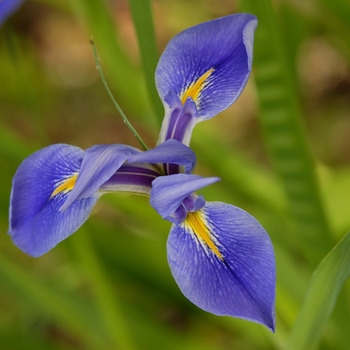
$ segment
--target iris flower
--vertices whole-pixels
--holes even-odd
[[[108,192],[130,192],[149,196],[151,205],[162,217],[172,223],[167,243],[168,262],[173,276],[184,295],[197,306],[216,315],[227,315],[241,318],[263,324],[273,331],[275,326],[274,306],[275,302],[275,264],[273,248],[267,233],[254,217],[241,209],[232,205],[218,202],[207,202],[196,191],[219,180],[215,177],[204,178],[193,173],[196,162],[195,154],[189,147],[192,130],[197,123],[211,118],[231,105],[239,96],[247,81],[251,71],[254,30],[257,24],[256,18],[248,14],[236,14],[197,25],[180,33],[170,41],[161,57],[156,70],[156,86],[165,108],[165,115],[156,147],[145,152],[124,144],[96,145],[84,151],[77,147],[64,144],[52,145],[38,151],[23,161],[14,177],[11,197],[9,233],[17,246],[31,256],[41,256],[77,230],[86,220],[99,197]]]

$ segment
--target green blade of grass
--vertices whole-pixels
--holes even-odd
[[[113,344],[113,348],[116,348],[126,350],[130,350],[134,348],[123,316],[118,301],[118,297],[112,290],[112,286],[109,282],[108,278],[102,267],[98,256],[95,252],[90,242],[88,229],[84,228],[80,228],[80,234],[72,237],[70,241],[74,243],[75,250],[79,258],[81,267],[85,274],[92,289],[94,294],[94,298],[99,309],[106,329]]]
[[[160,126],[163,118],[163,108],[155,86],[155,71],[158,60],[155,35],[152,14],[151,5],[149,0],[129,0],[129,4],[132,16],[137,35],[139,49],[143,67],[144,74],[150,100],[157,120],[158,126]]]
[[[281,31],[276,19],[270,0],[255,1],[251,0],[242,0],[240,9],[255,14],[258,18],[258,25],[254,49],[254,72],[260,100],[260,119],[266,143],[274,166],[282,182],[287,195],[291,211],[298,225],[296,232],[305,256],[314,267],[322,259],[333,245],[331,239],[326,215],[320,195],[315,170],[315,166],[302,122],[302,112],[297,91],[292,74],[293,70],[286,56],[285,43],[280,35]]]
[[[343,237],[343,238],[333,249],[318,266],[314,273],[308,289],[308,291],[301,310],[290,335],[288,343],[288,349],[308,350],[315,349],[321,337],[323,328],[327,322],[337,300],[337,298],[345,282],[350,275],[350,232]]]
[[[105,343],[103,335],[96,325],[94,312],[85,305],[70,298],[39,279],[33,276],[31,272],[25,270],[4,257],[0,257],[0,272],[1,288],[5,289],[18,298],[18,300],[26,305],[30,305],[38,313],[47,317],[55,323],[69,332],[71,332],[90,348],[94,348],[105,349]]]

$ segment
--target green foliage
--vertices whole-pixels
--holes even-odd
[[[242,8],[247,12],[255,13],[259,20],[259,26],[256,33],[256,39],[254,61],[254,73],[260,100],[260,120],[268,148],[275,168],[282,182],[289,201],[290,207],[298,225],[298,239],[308,258],[312,261],[317,262],[328,252],[331,242],[327,219],[319,193],[318,184],[315,174],[315,166],[306,137],[302,120],[303,114],[293,77],[290,72],[295,72],[286,56],[286,51],[281,34],[281,30],[273,11],[272,5],[269,0],[259,1],[247,0],[242,2]]]
[[[318,343],[324,327],[328,320],[330,314],[336,302],[341,289],[350,275],[350,257],[349,253],[350,245],[350,234],[348,233],[335,247],[320,264],[314,273],[301,311],[289,340],[288,345],[290,349],[314,349]]]
[[[155,84],[154,74],[158,60],[153,22],[151,5],[149,0],[129,0],[130,9],[138,39],[138,43],[148,92],[153,108],[157,121],[157,126],[160,127],[163,117],[163,108],[156,89]]]
[[[160,349],[180,350],[261,349],[347,349],[350,342],[349,277],[349,234],[343,236],[350,228],[349,202],[350,186],[349,88],[350,45],[348,33],[350,13],[348,2],[344,0],[322,0],[307,2],[242,0],[237,8],[230,2],[210,0],[164,1],[42,0],[28,0],[22,8],[0,28],[0,155],[2,184],[0,188],[0,229],[2,233],[0,253],[0,343],[7,349]],[[192,146],[199,158],[198,173],[219,176],[223,181],[202,190],[203,195],[209,200],[225,201],[241,207],[257,217],[269,233],[274,244],[277,262],[277,330],[274,335],[262,326],[236,319],[216,317],[199,310],[183,297],[172,278],[167,264],[165,246],[170,225],[159,217],[149,205],[147,198],[119,195],[106,195],[98,204],[93,214],[83,228],[46,255],[37,259],[28,258],[16,248],[6,234],[8,223],[8,206],[12,177],[19,164],[28,154],[51,143],[65,142],[85,148],[98,143],[137,143],[116,112],[98,77],[89,41],[93,37],[100,55],[102,67],[113,94],[147,144],[152,145],[156,142],[162,112],[153,81],[157,57],[169,39],[189,25],[239,11],[255,13],[259,20],[254,49],[253,75],[244,93],[231,109],[195,128]]]

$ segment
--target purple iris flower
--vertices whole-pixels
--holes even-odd
[[[24,1],[25,0],[0,0],[0,26],[4,23],[6,19],[12,15],[20,6]]]
[[[261,225],[249,214],[233,205],[217,202],[206,202],[196,191],[219,180],[215,177],[205,178],[193,174],[196,158],[189,145],[193,127],[199,122],[211,118],[228,107],[238,98],[248,79],[251,69],[254,31],[257,24],[256,18],[248,14],[236,14],[197,25],[182,32],[170,41],[160,59],[156,72],[156,85],[165,108],[165,115],[157,145],[154,149],[143,151],[123,144],[105,145],[96,145],[84,151],[77,147],[64,144],[56,144],[38,151],[24,160],[14,176],[11,198],[9,233],[17,246],[31,256],[39,256],[47,252],[78,229],[86,220],[99,197],[104,193],[121,191],[149,195],[151,205],[163,218],[172,222],[167,245],[168,262],[172,273],[180,289],[187,298],[199,307],[214,314],[233,316],[264,324],[273,331],[275,326],[275,262],[273,248],[268,235]]]

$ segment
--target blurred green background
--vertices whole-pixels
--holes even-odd
[[[313,271],[350,228],[350,6],[347,0],[277,0],[272,2],[265,0],[155,0],[151,2],[155,33],[153,38],[147,10],[148,2],[133,0],[28,0],[0,29],[0,155],[1,171],[0,206],[0,349],[211,349],[348,349],[350,342],[350,283],[344,283],[350,272],[349,253],[350,245],[344,240],[319,270],[319,280],[309,287]],[[150,147],[155,145],[162,115],[152,87],[155,61],[171,38],[180,31],[201,22],[240,11],[251,12],[258,16],[259,24],[256,34],[253,74],[239,101],[219,116],[196,127],[191,145],[198,157],[197,174],[221,177],[222,181],[200,191],[207,200],[223,201],[239,206],[254,215],[267,230],[274,244],[277,262],[277,329],[274,335],[263,326],[231,318],[213,316],[195,307],[179,291],[167,265],[165,244],[170,227],[149,205],[147,198],[124,195],[107,195],[100,200],[86,224],[76,233],[41,258],[30,258],[16,248],[6,234],[8,227],[8,208],[12,177],[21,161],[32,152],[53,143],[68,143],[84,148],[103,143],[124,143],[138,147],[137,143],[115,110],[98,76],[89,40],[93,35],[106,77],[115,97],[132,123]],[[140,56],[138,38],[145,49]],[[133,17],[139,33],[137,38]]]

